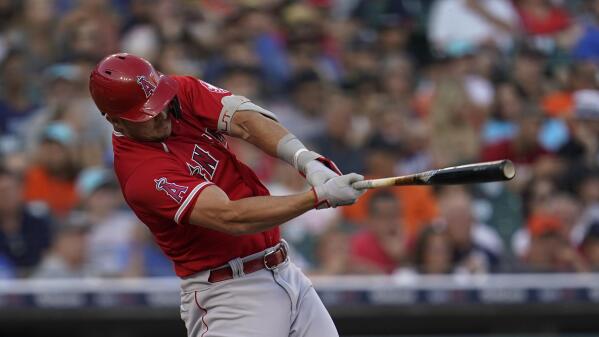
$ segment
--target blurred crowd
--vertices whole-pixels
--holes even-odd
[[[107,54],[123,50],[147,58],[163,73],[192,75],[248,98],[277,114],[281,122],[310,147],[335,161],[342,171],[363,173],[366,177],[383,177],[478,161],[510,159],[517,165],[517,177],[510,182],[463,186],[395,188],[369,191],[354,206],[308,212],[281,227],[297,264],[311,274],[450,274],[599,271],[599,0],[186,0],[0,0],[0,278],[113,277],[173,275],[172,267],[152,241],[149,233],[124,203],[112,171],[111,129],[88,97],[87,81],[91,68]],[[274,196],[308,189],[302,177],[291,167],[242,142],[230,140],[234,151],[267,183]]]

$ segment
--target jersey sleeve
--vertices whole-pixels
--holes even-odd
[[[124,188],[125,199],[136,213],[152,216],[156,216],[173,221],[180,224],[186,221],[196,201],[202,190],[213,183],[194,176],[188,175],[186,170],[182,170],[179,163],[161,160],[142,163],[129,178]]]
[[[224,107],[223,98],[233,95],[229,91],[217,87],[209,83],[191,76],[180,76],[178,78],[183,88],[183,98],[181,101],[184,110],[191,111],[192,116],[197,118],[210,129],[214,130],[225,131],[232,115]]]

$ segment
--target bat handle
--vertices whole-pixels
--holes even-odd
[[[382,178],[378,179],[364,180],[352,183],[352,187],[353,187],[360,190],[365,189],[370,189],[384,187],[394,186],[396,185],[398,181],[398,177],[390,177],[388,178]]]
[[[372,181],[370,180],[364,180],[360,181],[352,183],[352,187],[359,190],[374,188],[370,185],[372,185]]]

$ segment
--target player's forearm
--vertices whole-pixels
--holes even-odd
[[[273,120],[251,111],[238,111],[235,115],[233,121],[233,126],[231,131],[231,135],[243,139],[259,148],[265,152],[272,156],[277,156],[277,146],[282,138],[289,134],[288,130],[280,124]]]
[[[260,232],[281,224],[306,212],[314,207],[315,201],[314,194],[311,190],[303,193],[287,196],[261,196],[246,198],[230,202],[228,206],[228,211],[223,214],[223,223],[229,233],[239,235]]]
[[[260,232],[281,224],[313,208],[317,202],[314,192],[310,191],[287,196],[258,196],[245,198],[237,200],[232,200],[218,187],[213,185],[205,188],[196,201],[188,220],[192,224],[234,235],[239,235]]]

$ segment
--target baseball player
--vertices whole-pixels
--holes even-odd
[[[90,93],[98,108],[113,126],[114,167],[126,201],[136,214],[150,229],[157,243],[174,264],[176,273],[182,279],[181,316],[191,337],[227,336],[316,336],[321,337],[338,336],[335,326],[309,281],[297,267],[288,261],[286,244],[280,238],[278,225],[311,209],[333,207],[354,203],[362,192],[353,188],[351,184],[364,178],[356,173],[342,175],[331,161],[305,148],[301,142],[277,122],[275,114],[254,104],[248,99],[189,76],[168,76],[157,72],[149,62],[137,56],[122,53],[108,56],[95,67],[90,76]],[[294,166],[305,176],[312,189],[303,193],[279,197],[271,196],[252,170],[238,160],[228,147],[224,134],[243,139]]]

